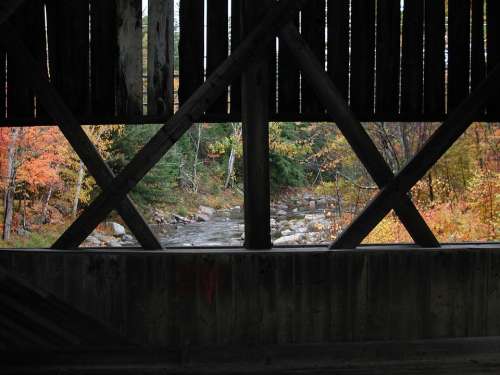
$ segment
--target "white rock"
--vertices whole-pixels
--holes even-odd
[[[125,227],[118,223],[114,222],[110,222],[106,224],[111,230],[112,231],[112,235],[116,237],[121,237],[125,235],[126,233]]]
[[[280,245],[293,244],[297,244],[303,239],[304,235],[300,233],[296,234],[288,236],[284,236],[279,238],[274,241],[273,240],[274,245]]]
[[[295,232],[289,229],[286,229],[281,232],[281,236],[285,237],[288,236],[295,234],[293,233]]]
[[[317,221],[325,219],[325,215],[323,214],[306,214],[304,218],[306,222]]]
[[[201,213],[198,213],[196,216],[196,220],[199,222],[206,222],[210,220],[210,215],[205,214]]]
[[[178,222],[186,224],[191,222],[192,221],[187,218],[179,215],[174,214],[172,215],[174,219],[175,219],[177,223]]]
[[[198,209],[198,213],[201,214],[209,216],[211,216],[215,213],[215,209],[214,209],[210,207],[201,205]]]
[[[112,240],[111,240],[107,242],[106,241],[106,246],[109,247],[121,247],[122,245],[123,244],[119,241],[115,239],[114,239]]]
[[[85,241],[85,245],[90,246],[100,246],[101,242],[98,238],[92,235],[89,235]]]
[[[135,240],[136,239],[132,236],[128,234],[127,234],[122,237],[122,241],[129,242],[134,242]]]

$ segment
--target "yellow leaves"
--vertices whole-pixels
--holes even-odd
[[[270,151],[276,154],[292,159],[304,158],[305,157],[312,152],[312,141],[308,139],[301,139],[294,141],[288,140],[283,135],[283,124],[279,123],[271,123],[269,130],[269,141]]]

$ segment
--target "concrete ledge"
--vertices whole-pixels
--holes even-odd
[[[388,244],[362,245],[355,249],[330,249],[326,246],[277,246],[269,250],[248,250],[241,247],[199,247],[169,248],[161,250],[145,250],[141,248],[130,247],[116,248],[80,248],[73,250],[62,250],[41,248],[41,249],[8,248],[0,249],[0,253],[5,252],[11,253],[54,254],[81,254],[140,255],[155,255],[162,254],[166,255],[191,254],[275,254],[293,253],[295,254],[306,253],[353,253],[358,254],[363,253],[404,251],[409,252],[430,252],[434,253],[456,251],[500,251],[500,242],[473,242],[469,243],[445,243],[439,248],[423,248],[413,244]]]
[[[49,374],[58,373],[81,374],[218,374],[239,373],[243,374],[286,373],[343,374],[489,374],[500,372],[500,337],[486,338],[384,342],[344,343],[321,345],[299,345],[231,347],[201,347],[182,350],[166,348],[162,350],[151,351],[135,350],[113,350],[103,351],[81,350],[77,352],[47,352],[25,353],[21,356],[16,353],[0,353],[0,372],[7,374]]]

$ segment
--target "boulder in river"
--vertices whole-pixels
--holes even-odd
[[[185,217],[176,214],[172,214],[173,217],[177,223],[187,224],[191,222],[191,220]]]
[[[304,237],[305,236],[301,233],[297,233],[292,235],[280,237],[273,241],[274,246],[275,245],[295,245],[300,243],[300,242]]]
[[[203,215],[209,216],[209,217],[215,214],[215,209],[214,209],[210,207],[201,205],[198,209],[198,214],[202,214]]]
[[[114,222],[107,222],[106,225],[111,231],[111,234],[115,237],[121,237],[125,235],[126,233],[125,227],[122,225],[118,223]]]
[[[208,215],[200,212],[196,214],[196,221],[201,222],[206,222],[210,220],[210,215]]]

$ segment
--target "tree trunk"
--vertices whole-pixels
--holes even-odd
[[[16,161],[17,143],[20,133],[20,128],[12,128],[11,131],[10,141],[8,146],[7,159],[7,183],[4,201],[4,222],[3,239],[8,241],[10,238],[12,227],[13,209],[15,190],[16,166]]]
[[[84,177],[84,164],[81,160],[79,166],[78,178],[76,184],[76,188],[75,195],[73,203],[72,214],[73,217],[76,217],[77,212],[78,208],[79,200],[80,195]]]
[[[193,163],[193,182],[192,180],[193,191],[196,193],[198,190],[198,184],[197,169],[199,154],[200,147],[201,143],[202,127],[201,123],[196,126],[198,127],[197,132],[197,138],[195,152],[195,157]]]
[[[43,206],[42,212],[42,216],[43,216],[45,222],[47,221],[46,218],[47,211],[49,202],[53,191],[53,189],[52,185],[50,185],[49,190],[47,194],[47,196]]]
[[[428,186],[429,198],[430,202],[432,202],[434,201],[434,197],[433,184],[432,172],[429,172],[427,176],[427,182]]]
[[[233,141],[231,147],[230,155],[228,160],[227,173],[226,181],[225,182],[224,187],[226,190],[229,186],[231,182],[231,178],[233,174],[235,161],[236,159],[236,150],[235,143],[238,138],[239,140],[240,134],[241,136],[240,130],[237,124],[232,124],[233,130]]]
[[[408,162],[412,156],[408,138],[407,129],[407,124],[403,123],[399,123],[400,140],[403,148],[404,159],[404,163]]]

